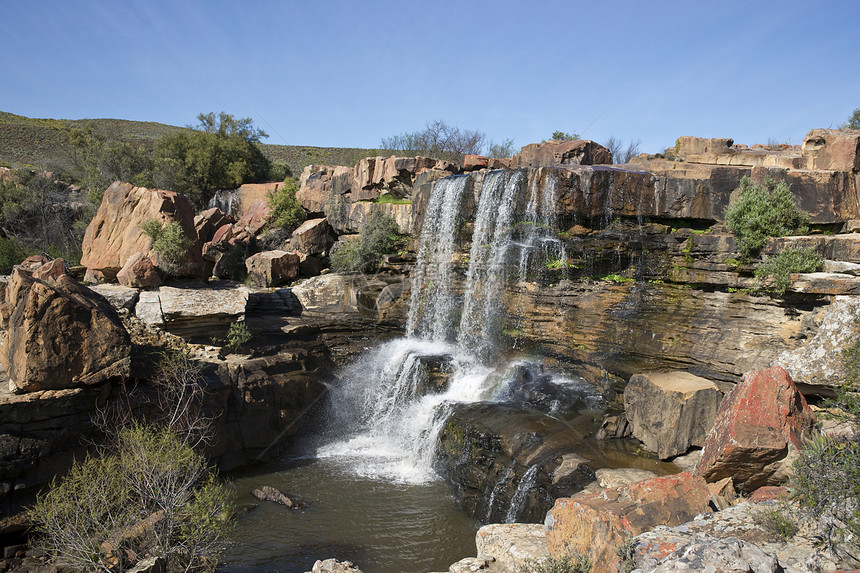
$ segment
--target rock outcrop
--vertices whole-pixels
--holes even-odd
[[[612,164],[612,154],[606,147],[589,140],[551,140],[546,142],[526,145],[521,149],[520,153],[511,158],[512,167],[546,167],[560,165],[585,165]]]
[[[121,378],[129,375],[130,339],[116,312],[105,299],[77,282],[63,270],[63,260],[58,259],[32,272],[19,268],[14,270],[6,288],[5,301],[0,309],[0,322],[5,330],[0,348],[0,360],[9,377],[9,388],[15,392],[27,392],[64,389],[98,384],[112,378]]]
[[[632,426],[632,435],[643,442],[648,450],[656,452],[661,459],[668,459],[684,453],[692,446],[702,446],[718,411],[722,396],[716,384],[706,379],[684,372],[652,372],[633,375],[624,391],[624,403],[626,415]]]
[[[139,187],[117,181],[105,190],[101,205],[95,216],[88,226],[83,239],[81,263],[94,276],[102,276],[112,281],[131,256],[137,253],[155,257],[152,247],[152,241],[141,229],[147,221],[154,219],[163,224],[175,221],[181,225],[184,233],[192,243],[196,243],[197,237],[194,221],[194,210],[187,198],[177,192]],[[203,265],[199,247],[190,249],[180,266],[180,273],[184,276],[199,277],[203,276]]]
[[[253,284],[260,287],[277,287],[288,283],[297,277],[299,272],[300,256],[294,252],[276,251],[266,251],[252,255],[245,260],[249,280]]]
[[[141,291],[135,307],[135,314],[146,324],[167,330],[174,334],[187,338],[221,336],[228,326],[244,314],[249,296],[247,287],[216,283],[204,288],[182,288],[163,286],[155,290]]]
[[[573,497],[558,500],[546,517],[547,543],[550,554],[559,557],[570,553],[589,556],[593,564],[592,573],[614,573],[619,560],[616,550],[628,536],[640,534],[658,525],[676,526],[691,520],[697,515],[710,511],[709,503],[710,495],[704,481],[684,472],[676,475],[657,478],[597,492],[583,492]]]
[[[156,267],[148,256],[138,253],[134,253],[126,262],[122,269],[117,273],[116,278],[120,285],[128,287],[139,288],[144,288],[162,285],[162,280]]]
[[[738,491],[749,493],[765,485],[780,485],[787,478],[785,461],[790,452],[800,448],[802,436],[812,427],[812,413],[804,399],[785,370],[779,366],[750,372],[724,399],[703,449],[701,458],[695,469],[696,474],[711,482],[731,477]]]

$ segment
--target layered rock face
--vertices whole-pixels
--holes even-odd
[[[5,301],[0,309],[0,319],[5,332],[0,350],[0,360],[9,377],[9,388],[15,392],[28,392],[78,387],[98,384],[113,378],[122,378],[128,375],[131,345],[129,337],[116,312],[104,298],[78,283],[63,271],[63,260],[57,258],[53,263],[44,266],[32,273],[21,268],[15,269],[6,288]]]

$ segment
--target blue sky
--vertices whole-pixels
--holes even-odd
[[[441,119],[452,125],[482,131],[495,141],[513,138],[517,147],[549,137],[554,130],[576,131],[599,142],[611,136],[642,139],[641,150],[656,153],[682,135],[734,138],[737,143],[767,143],[769,139],[800,144],[808,129],[839,125],[860,105],[860,2],[758,1],[610,2],[549,1],[439,2],[331,1],[77,0],[0,0],[3,35],[0,56],[0,110],[22,115],[71,119],[110,117],[188,126],[200,112],[222,111],[250,118],[270,134],[268,143],[375,148],[382,137],[423,128],[427,121]]]

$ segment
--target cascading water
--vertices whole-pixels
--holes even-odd
[[[507,386],[517,378],[509,374],[510,368],[495,357],[500,353],[494,344],[506,321],[502,297],[511,269],[523,280],[530,266],[545,264],[547,258],[564,258],[564,248],[553,232],[557,188],[552,177],[545,177],[550,183],[529,182],[529,171],[492,171],[485,175],[476,208],[467,269],[458,258],[463,226],[462,208],[469,196],[471,176],[456,176],[438,180],[431,192],[424,217],[415,269],[405,338],[390,341],[364,354],[341,372],[342,383],[331,388],[333,419],[330,442],[318,449],[317,457],[338,459],[358,475],[402,483],[421,483],[438,479],[433,467],[438,436],[454,404],[511,399]],[[519,505],[529,495],[537,469],[528,468],[507,511],[507,518],[516,519]],[[514,482],[513,468],[504,471]],[[455,287],[464,283],[462,295]],[[492,499],[487,515],[494,509]]]

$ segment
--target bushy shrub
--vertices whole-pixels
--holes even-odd
[[[291,232],[304,222],[307,216],[306,212],[297,199],[296,194],[299,188],[298,182],[293,178],[287,178],[279,189],[269,195],[268,200],[271,212],[270,228],[275,229],[282,229],[288,232]]]
[[[21,263],[30,253],[25,249],[14,239],[0,237],[0,274],[9,274],[14,265]]]
[[[223,537],[231,525],[234,512],[233,494],[208,467],[205,459],[168,429],[133,423],[120,430],[111,449],[97,457],[90,457],[74,465],[65,479],[54,481],[47,493],[41,495],[29,513],[35,524],[40,545],[61,565],[84,571],[125,571],[147,555],[160,556],[167,560],[169,570],[214,569]]]
[[[755,271],[755,276],[761,278],[772,275],[774,282],[774,290],[779,294],[784,294],[789,286],[792,273],[808,273],[815,272],[821,269],[824,263],[824,258],[812,247],[789,247],[766,259]]]
[[[152,250],[158,255],[158,266],[169,276],[176,275],[181,271],[183,261],[192,245],[191,241],[186,235],[179,221],[172,221],[163,225],[156,219],[150,219],[144,223],[140,230],[152,240]]]
[[[237,321],[231,324],[223,338],[214,338],[213,342],[222,346],[224,353],[231,353],[252,339],[252,335],[245,323]]]
[[[334,270],[340,272],[368,272],[377,268],[382,261],[383,255],[395,252],[399,238],[399,228],[395,220],[390,216],[374,211],[361,227],[359,238],[351,240],[337,248],[331,255],[331,265]]]
[[[742,179],[738,196],[729,206],[725,213],[726,223],[735,236],[741,260],[747,262],[761,249],[769,238],[801,234],[806,233],[810,221],[809,215],[798,207],[786,183],[782,181],[776,184],[768,178],[765,186],[752,182],[746,177]]]

